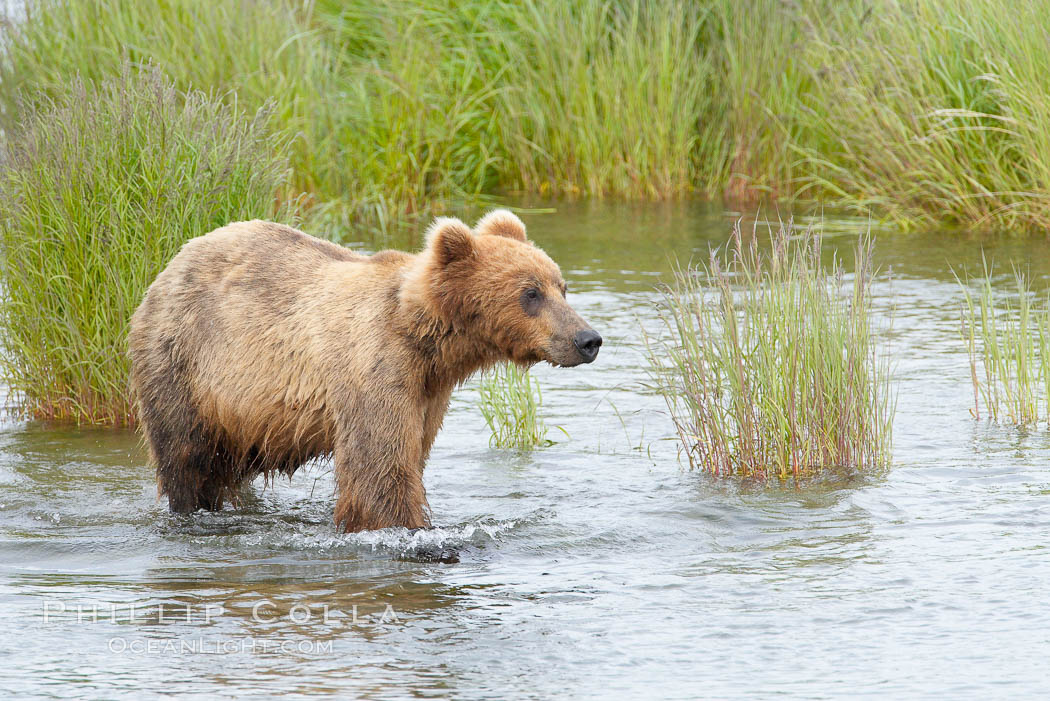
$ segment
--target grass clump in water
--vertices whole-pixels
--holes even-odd
[[[871,241],[866,238],[856,248],[856,272],[849,279],[837,258],[827,267],[821,260],[821,238],[813,229],[793,236],[789,225],[771,235],[771,252],[760,252],[755,235],[746,242],[737,225],[726,254],[712,253],[709,264],[678,270],[662,297],[663,334],[645,337],[655,387],[664,397],[690,465],[719,476],[736,475],[753,478],[811,476],[831,467],[859,470],[883,467],[889,462],[893,409],[887,359],[873,326],[871,303]]]
[[[502,363],[482,375],[479,387],[481,412],[491,432],[490,444],[499,448],[512,448],[526,451],[549,443],[546,438],[547,430],[538,414],[542,399],[539,383],[525,370],[512,363]]]
[[[133,420],[127,383],[128,369],[124,343],[128,321],[149,285],[185,242],[232,221],[285,216],[275,203],[287,180],[286,141],[270,137],[267,111],[248,116],[200,92],[181,94],[155,70],[134,71],[126,67],[119,77],[100,83],[74,81],[61,96],[29,112],[8,138],[0,165],[0,230],[2,294],[0,298],[0,370],[25,412],[37,418],[126,425]]]
[[[986,416],[996,422],[1004,421],[1018,425],[1034,424],[1044,417],[1050,423],[1050,294],[1039,306],[1028,275],[1016,266],[1013,271],[1014,294],[997,298],[992,281],[992,271],[986,261],[983,277],[976,281],[960,281],[965,295],[961,330],[969,352],[974,399],[972,414],[979,420],[982,416],[982,405]]]

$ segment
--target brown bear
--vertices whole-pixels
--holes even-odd
[[[188,242],[150,287],[130,322],[131,387],[162,495],[173,512],[220,509],[225,498],[234,501],[239,487],[259,475],[291,474],[303,463],[321,456],[333,456],[338,494],[334,518],[347,532],[398,526],[412,528],[429,526],[429,512],[422,480],[423,468],[454,388],[476,372],[504,359],[528,366],[542,360],[561,367],[593,362],[603,339],[566,303],[566,286],[558,266],[526,237],[524,224],[509,211],[495,210],[483,218],[473,231],[458,219],[438,218],[428,230],[424,249],[416,255],[390,250],[367,256],[279,224],[257,221],[234,223]]]

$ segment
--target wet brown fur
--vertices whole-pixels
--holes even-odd
[[[129,348],[132,367],[131,384],[160,489],[174,512],[221,508],[224,500],[234,500],[240,486],[259,475],[291,474],[302,464],[317,457],[333,455],[338,493],[334,519],[348,531],[430,525],[421,472],[455,387],[477,371],[506,358],[526,365],[542,360],[565,366],[581,362],[572,340],[576,331],[589,328],[564,300],[565,287],[558,266],[526,239],[524,226],[513,214],[498,209],[481,220],[474,231],[456,219],[438,219],[428,232],[426,247],[417,255],[387,250],[368,257],[279,224],[257,221],[235,223],[188,242],[153,283],[131,321]],[[526,302],[523,295],[529,287],[541,291],[541,303]]]

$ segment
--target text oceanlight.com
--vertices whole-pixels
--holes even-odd
[[[203,637],[183,639],[130,639],[116,636],[108,641],[108,650],[115,654],[146,655],[224,654],[270,654],[315,655],[331,654],[333,650],[333,641],[291,640],[275,640],[252,638],[233,638]]]

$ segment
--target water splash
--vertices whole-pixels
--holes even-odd
[[[500,542],[510,534],[546,517],[545,509],[521,517],[502,519],[483,517],[460,523],[420,529],[396,528],[345,534],[334,531],[330,521],[320,523],[312,519],[279,519],[241,514],[235,517],[232,513],[196,514],[191,518],[175,517],[167,524],[166,535],[182,538],[188,535],[196,545],[242,552],[246,550],[285,551],[322,556],[347,556],[363,558],[399,559],[424,562],[458,562],[463,553],[480,551]]]
[[[502,535],[512,531],[526,520],[520,519],[492,520],[479,519],[472,522],[450,526],[415,529],[396,528],[345,535],[346,538],[360,545],[369,547],[372,553],[393,555],[402,559],[451,563],[459,561],[461,551],[473,548],[481,548],[500,541]]]

